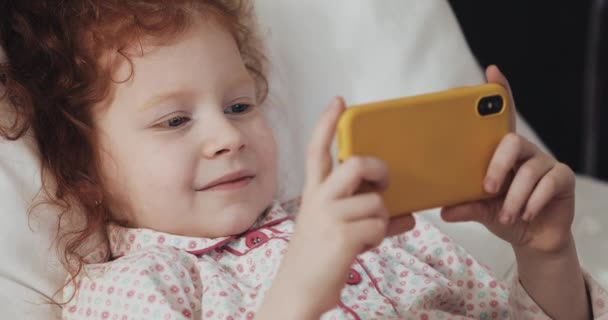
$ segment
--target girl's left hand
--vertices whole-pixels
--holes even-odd
[[[442,218],[447,222],[474,221],[482,223],[497,236],[512,244],[515,250],[523,249],[529,252],[548,254],[559,254],[573,241],[570,231],[574,216],[574,194],[575,178],[571,169],[558,161],[521,136],[511,133],[502,140],[496,150],[489,166],[484,183],[484,188],[487,192],[497,195],[493,198],[447,207],[442,210]],[[491,65],[486,71],[487,81],[503,85],[509,92],[511,106],[514,106],[509,84],[497,67]]]

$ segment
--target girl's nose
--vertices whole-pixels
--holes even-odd
[[[245,143],[244,136],[237,126],[228,119],[223,117],[215,121],[215,125],[208,127],[207,136],[203,145],[203,155],[207,158],[214,158],[223,155],[229,155],[239,151],[245,147]]]

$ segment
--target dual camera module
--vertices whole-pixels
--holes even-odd
[[[478,112],[481,116],[487,116],[500,113],[502,111],[504,104],[503,98],[498,95],[494,95],[496,96],[492,96],[484,97],[479,100],[477,108]]]

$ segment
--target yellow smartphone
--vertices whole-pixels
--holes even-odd
[[[337,131],[338,161],[343,161],[352,156],[372,156],[385,160],[389,169],[389,187],[381,193],[386,205],[392,216],[481,199],[489,197],[483,188],[483,181],[491,159],[501,139],[514,129],[514,116],[507,91],[499,84],[485,84],[476,86],[458,88],[435,93],[352,106],[345,111],[339,121]]]

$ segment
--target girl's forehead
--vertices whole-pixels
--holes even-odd
[[[150,35],[134,38],[121,49],[114,49],[106,50],[107,54],[102,55],[101,62],[111,67],[114,71],[114,81],[123,82],[130,79],[135,67],[146,67],[167,65],[176,62],[174,57],[180,57],[184,63],[207,58],[220,49],[224,49],[223,53],[238,53],[239,50],[233,35],[221,24],[203,20],[191,24],[181,32],[173,34],[170,38]],[[210,58],[220,58],[216,55]]]
[[[253,82],[242,58],[235,40],[230,33],[221,27],[206,25],[193,25],[190,30],[172,42],[161,45],[154,45],[142,46],[138,55],[132,56],[119,56],[118,61],[119,65],[114,73],[114,99],[123,101],[128,100],[130,105],[136,105],[140,108],[145,106],[146,102],[155,96],[164,96],[180,92],[207,92],[222,87],[232,87],[245,85],[252,86]]]

